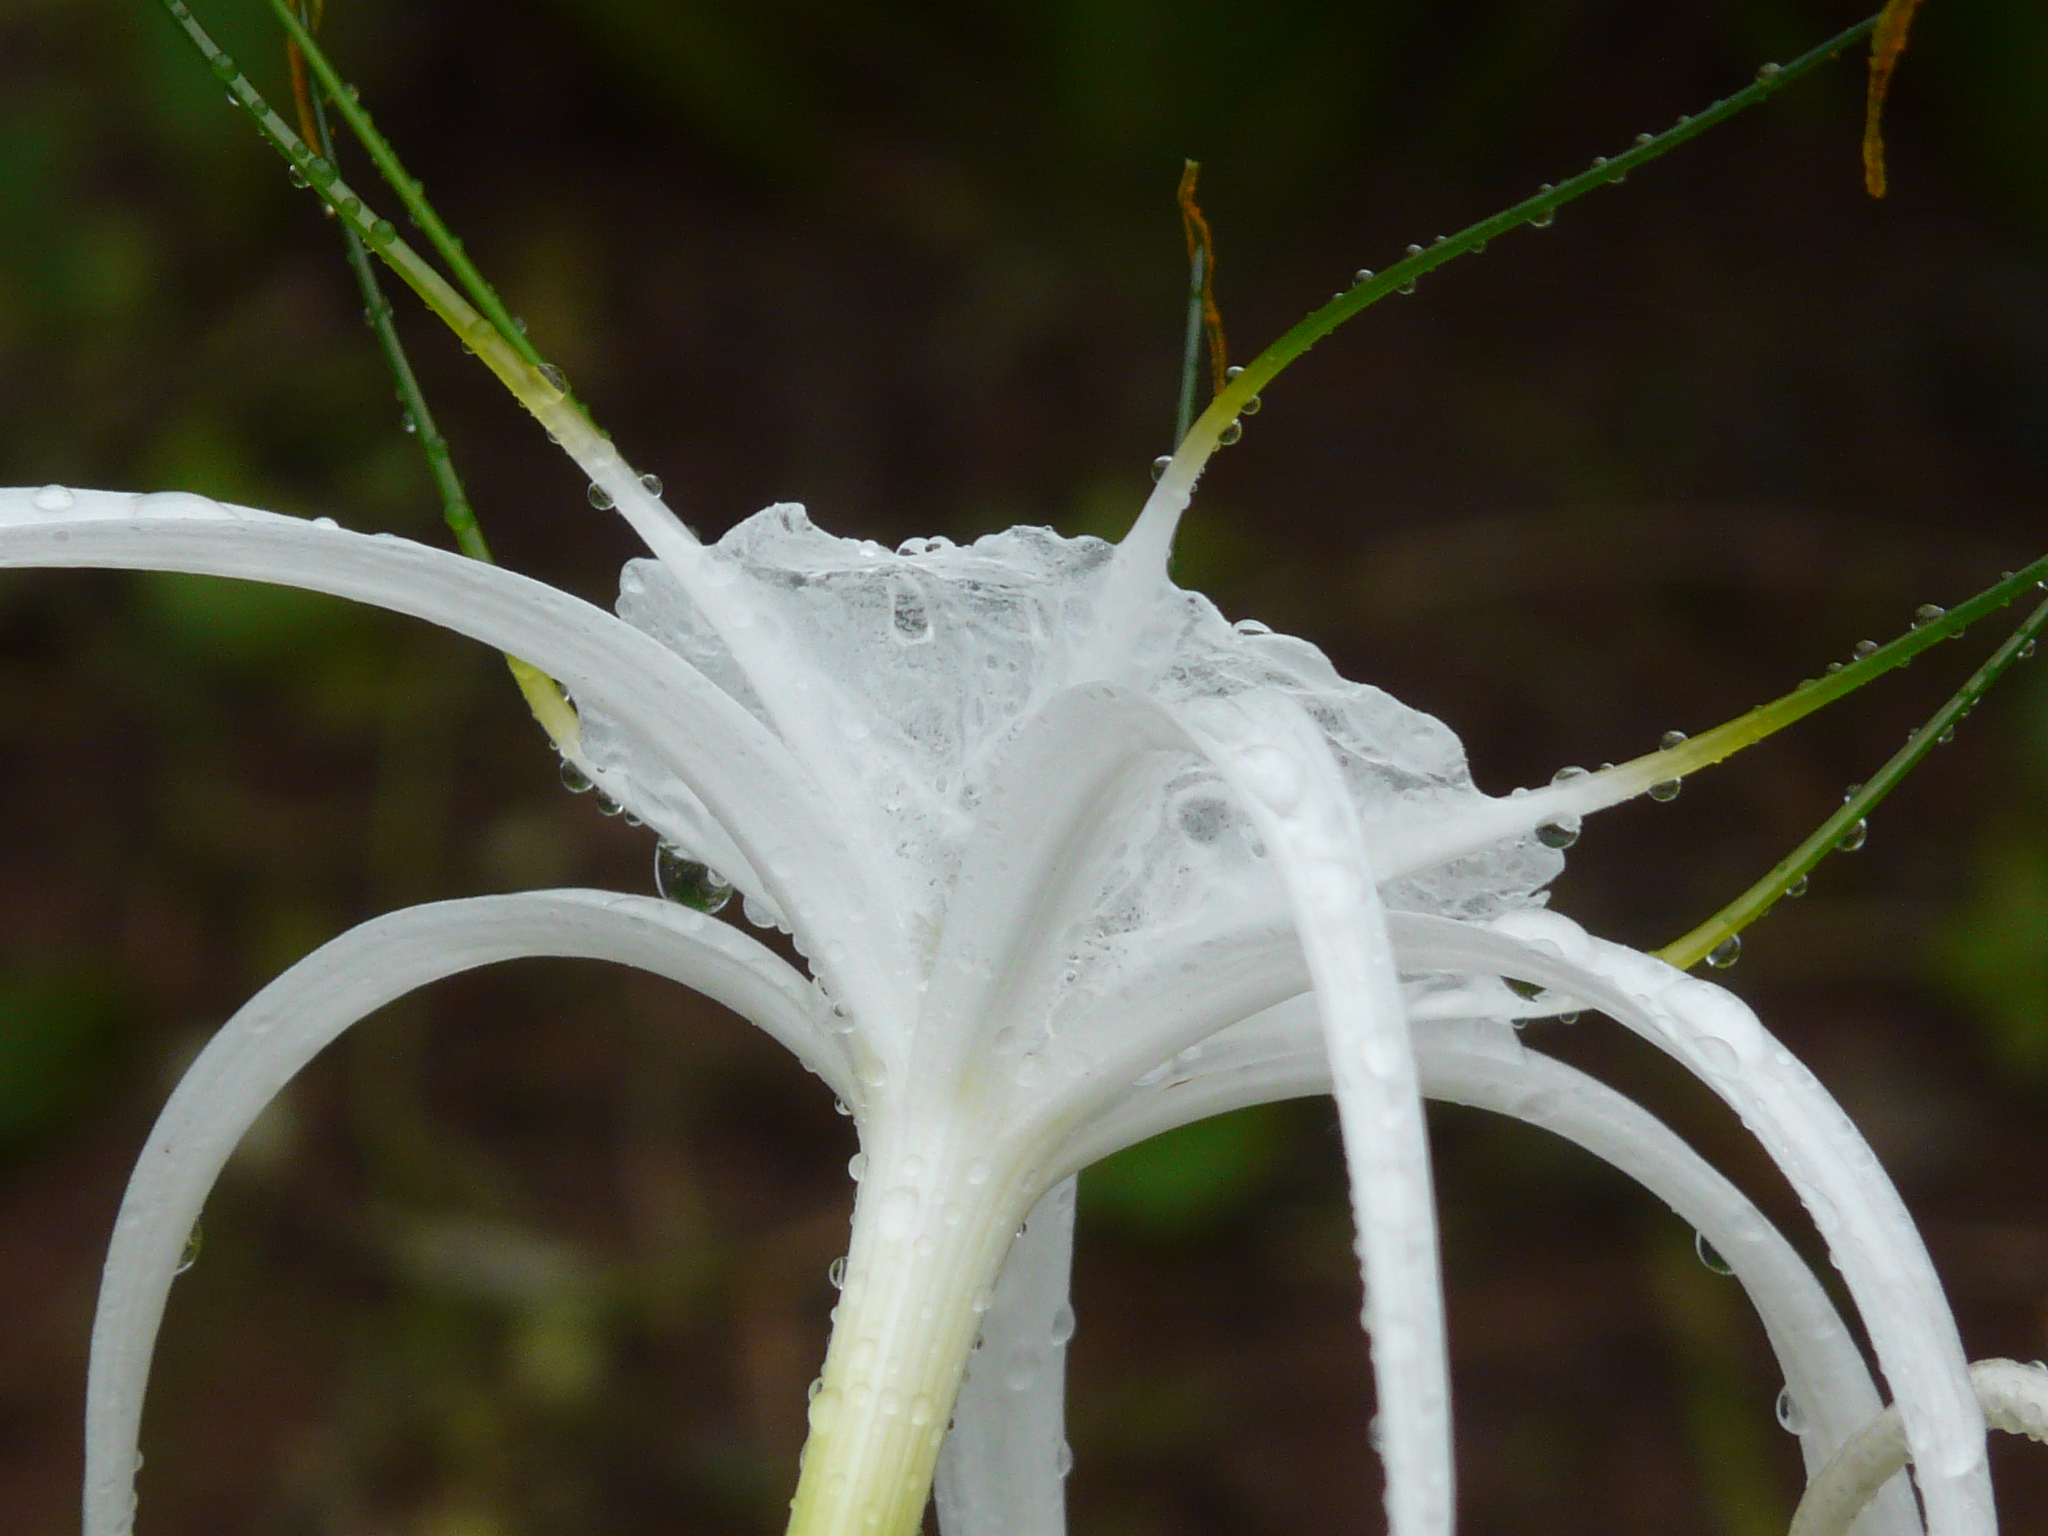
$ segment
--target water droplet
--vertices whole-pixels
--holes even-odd
[[[1856,660],[1863,660],[1875,654],[1879,648],[1876,642],[1867,639],[1858,642],[1853,650],[1853,655]]]
[[[644,490],[653,496],[658,497],[662,495],[664,487],[660,477],[650,472],[641,474],[639,478],[639,482]]]
[[[1855,798],[1865,787],[1862,782],[1853,782],[1845,787],[1842,800],[1845,805]]]
[[[1055,1468],[1057,1476],[1064,1478],[1071,1474],[1074,1464],[1074,1455],[1071,1445],[1063,1439],[1055,1454]]]
[[[1405,247],[1405,255],[1410,258],[1423,254],[1425,248],[1420,245],[1412,243]]]
[[[561,782],[570,793],[579,795],[592,791],[593,781],[571,760],[563,758],[560,765]]]
[[[293,187],[303,189],[310,186],[310,179],[298,165],[294,164],[288,168],[288,180]]]
[[[682,851],[667,842],[658,844],[655,855],[655,878],[658,891],[667,900],[706,914],[716,914],[728,904],[733,893],[732,885],[704,863],[691,859]]]
[[[1707,964],[1716,969],[1727,969],[1738,963],[1742,950],[1742,938],[1738,933],[1730,936],[1712,949],[1706,957]]]
[[[330,185],[336,180],[337,172],[333,164],[323,157],[316,156],[308,162],[305,168],[307,177],[315,186],[324,187]]]
[[[1795,898],[1803,897],[1808,891],[1810,887],[1810,876],[1802,875],[1785,887],[1784,893],[1786,897]]]
[[[1411,279],[1399,287],[1397,291],[1404,295],[1413,295],[1417,290],[1417,280]]]
[[[935,1416],[933,1399],[927,1395],[919,1394],[911,1399],[909,1407],[909,1419],[912,1424],[920,1427],[930,1424]]]
[[[807,1402],[814,1402],[823,1388],[823,1377],[813,1377],[807,1389]]]
[[[1782,66],[1775,62],[1767,62],[1759,67],[1756,73],[1756,78],[1761,81],[1767,81],[1774,78],[1782,72]]]
[[[592,506],[601,511],[610,511],[616,506],[612,494],[599,484],[592,482],[587,489],[587,497]]]
[[[1667,803],[1678,798],[1683,784],[1680,779],[1674,778],[1653,783],[1647,791],[1649,798],[1660,803]]]
[[[866,1152],[858,1152],[849,1159],[847,1167],[848,1174],[855,1182],[859,1182],[864,1175],[868,1164],[868,1158]]]
[[[192,1268],[200,1254],[203,1242],[202,1222],[196,1219],[187,1235],[179,1260],[174,1271],[174,1275],[181,1275]]]
[[[566,394],[568,388],[565,375],[557,366],[550,364],[540,364],[537,370],[540,376],[547,385],[558,393]]]
[[[1360,268],[1354,274],[1354,285],[1361,285],[1373,280],[1375,274],[1372,269]]]
[[[1027,1392],[1035,1383],[1037,1379],[1036,1362],[1027,1359],[1014,1362],[1005,1379],[1006,1387],[1013,1392]]]
[[[1240,415],[1247,416],[1258,414],[1262,409],[1262,398],[1256,394],[1247,399],[1240,408]]]
[[[1076,1328],[1076,1321],[1074,1311],[1070,1305],[1062,1305],[1053,1316],[1050,1332],[1050,1341],[1055,1346],[1065,1345],[1072,1339]]]
[[[1572,780],[1589,776],[1589,771],[1583,767],[1572,765],[1568,765],[1558,769],[1553,775],[1551,783],[1560,784]]]
[[[1946,616],[1946,609],[1938,605],[1930,603],[1918,606],[1911,622],[1911,628],[1917,629],[1938,621]]]
[[[373,223],[369,232],[372,243],[380,247],[389,246],[397,237],[397,230],[389,220],[379,218]]]
[[[62,485],[48,484],[33,493],[31,500],[36,509],[46,512],[60,512],[69,510],[74,506],[76,498],[72,491]]]
[[[1531,228],[1546,229],[1554,225],[1557,210],[1553,207],[1531,216],[1527,222]]]
[[[1171,455],[1162,455],[1153,460],[1150,467],[1150,476],[1155,483],[1161,480],[1172,461]]]
[[[1648,132],[1642,132],[1635,136],[1634,143],[1641,148],[1652,144],[1654,136]]]
[[[1943,729],[1936,739],[1936,745],[1944,745],[1952,743],[1955,737],[1956,726],[1952,723]]]
[[[1678,730],[1668,730],[1660,738],[1659,749],[1666,751],[1672,750],[1689,739],[1686,733]]]
[[[1554,1016],[1555,1022],[1564,1025],[1572,1025],[1578,1023],[1582,1015],[1581,1010],[1571,1009],[1560,1013]]]
[[[1568,849],[1574,845],[1580,836],[1579,825],[1563,822],[1546,822],[1535,828],[1535,836],[1543,846],[1558,850]]]
[[[2029,637],[2020,648],[2017,653],[2017,659],[2024,660],[2032,658],[2037,651],[2037,638]]]
[[[844,1117],[851,1117],[853,1113],[852,1106],[844,1100],[835,1097],[834,1106],[835,1112]]]
[[[1841,672],[1844,668],[1844,664],[1840,662],[1830,662],[1825,669],[1826,673],[1830,675]]]
[[[1868,819],[1859,819],[1838,841],[1836,845],[1840,851],[1849,852],[1859,851],[1866,843],[1868,836]]]
[[[988,1286],[977,1287],[970,1297],[970,1312],[977,1316],[984,1315],[993,1304],[993,1292]]]
[[[237,65],[231,56],[223,52],[215,55],[210,61],[210,67],[218,78],[224,81],[232,80],[238,72]]]
[[[847,1257],[843,1255],[834,1259],[828,1268],[827,1277],[830,1284],[835,1290],[843,1288],[845,1282],[847,1269]]]
[[[1695,1251],[1702,1264],[1714,1273],[1731,1277],[1734,1273],[1733,1268],[1713,1245],[1708,1240],[1703,1233],[1695,1233]]]
[[[1595,156],[1591,163],[1591,168],[1596,170],[1603,169],[1610,164],[1608,157],[1602,156]]]
[[[976,1159],[968,1164],[966,1171],[966,1179],[969,1186],[978,1187],[987,1183],[992,1173],[992,1166],[987,1159]]]
[[[877,1399],[877,1407],[884,1418],[892,1418],[900,1416],[903,1411],[905,1404],[901,1393],[892,1388],[882,1390]]]
[[[1240,365],[1231,365],[1225,369],[1225,378],[1226,384],[1233,382],[1244,373],[1244,368]]]
[[[594,803],[600,814],[607,817],[619,817],[625,808],[601,790],[596,794]]]
[[[1804,1414],[1787,1386],[1782,1389],[1776,1401],[1775,1410],[1777,1421],[1787,1431],[1794,1434],[1802,1434],[1805,1428]]]
[[[1234,420],[1225,425],[1218,434],[1218,444],[1225,447],[1233,445],[1241,439],[1243,432],[1242,421]]]

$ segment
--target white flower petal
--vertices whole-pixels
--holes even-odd
[[[158,1119],[123,1199],[105,1271],[93,1335],[87,1406],[86,1536],[126,1536],[133,1516],[137,1437],[150,1360],[172,1277],[212,1184],[246,1129],[281,1088],[324,1046],[375,1009],[429,982],[501,960],[545,956],[603,959],[634,966],[687,984],[748,1017],[798,1055],[845,1098],[858,1090],[839,1044],[818,1023],[823,1004],[814,986],[775,955],[731,926],[661,901],[592,891],[557,891],[472,899],[416,907],[367,922],[324,945],[277,978],[230,1019],[190,1068]]]
[[[1343,1133],[1366,1280],[1366,1322],[1371,1339],[1390,1536],[1449,1536],[1453,1503],[1448,1367],[1429,1157],[1421,1103],[1392,946],[1356,811],[1324,736],[1298,705],[1272,693],[1252,693],[1189,713],[1191,730],[1209,743],[1211,759],[1239,793],[1285,885],[1322,1020]]]
[[[1425,1096],[1493,1111],[1541,1127],[1595,1154],[1655,1194],[1728,1260],[1759,1313],[1789,1388],[1803,1409],[1802,1450],[1809,1473],[1817,1470],[1872,1413],[1880,1400],[1859,1350],[1804,1261],[1744,1194],[1652,1115],[1606,1085],[1556,1060],[1525,1049],[1514,1030],[1493,1020],[1419,1026],[1415,1033],[1416,1062]],[[1271,1010],[1265,1027],[1230,1031],[1183,1076],[1148,1091],[1092,1127],[1063,1160],[1063,1166],[1096,1159],[1183,1124],[1250,1105],[1330,1091],[1328,1055],[1305,1027],[1313,1024],[1313,1000],[1304,994]],[[1921,1526],[1909,1491],[1901,1480],[1867,1515],[1856,1536],[1917,1536]]]
[[[1133,785],[1149,787],[1161,762],[1190,757],[1199,749],[1161,706],[1142,696],[1101,684],[1066,690],[1035,711],[1009,742],[992,772],[965,849],[941,936],[929,999],[917,1026],[916,1050],[938,1082],[954,1082],[986,1048],[988,1038],[1013,1020],[1043,1018],[1074,925],[1101,896],[1086,878],[1107,853],[1103,824]]]
[[[1554,988],[1608,1014],[1684,1063],[1738,1112],[1806,1203],[1854,1297],[1904,1420],[1932,1536],[1992,1536],[1995,1526],[1985,1454],[1983,1418],[1970,1384],[1954,1318],[1913,1221],[1866,1142],[1817,1079],[1774,1039],[1735,996],[1634,951],[1595,939],[1556,914],[1524,910],[1487,929],[1415,915],[1406,919],[1406,952],[1445,968],[1489,968]]]
[[[1065,1536],[1064,1487],[1069,1455],[1064,1435],[1066,1346],[1074,1328],[1070,1294],[1076,1184],[1070,1178],[1053,1187],[1034,1208],[1005,1260],[955,1407],[953,1425],[942,1448],[934,1489],[942,1536]]]
[[[913,985],[905,942],[890,904],[868,899],[866,878],[815,784],[771,733],[698,671],[628,625],[580,600],[517,574],[387,535],[365,535],[177,493],[145,496],[100,492],[45,490],[0,490],[0,567],[91,567],[170,570],[267,581],[336,595],[420,617],[525,659],[635,729],[723,824],[793,925],[807,954],[845,957],[825,974],[836,995],[860,1012],[908,1014]]]

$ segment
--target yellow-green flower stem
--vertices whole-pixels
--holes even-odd
[[[261,134],[301,175],[335,214],[474,352],[608,496],[659,557],[688,560],[699,547],[570,396],[478,276],[473,281],[502,319],[494,323],[398,236],[395,226],[375,213],[338,173],[332,161],[315,153],[271,107],[230,56],[220,49],[182,0],[163,0],[164,6],[234,100],[250,116]],[[535,716],[562,752],[582,763],[574,713],[553,681],[523,662],[511,668]],[[339,85],[315,42],[286,10],[285,19],[325,86]],[[361,116],[344,86],[335,101]],[[418,183],[405,179],[409,202],[419,198]],[[384,153],[397,177],[404,176],[386,147]],[[371,134],[366,118],[350,127]],[[474,272],[463,258],[457,270]]]
[[[1391,879],[1456,858],[1559,818],[1585,815],[1639,796],[1657,784],[1678,780],[1762,741],[1917,656],[2037,588],[2048,590],[2048,557],[2043,557],[1932,621],[1921,624],[1868,654],[1719,726],[1677,744],[1592,773],[1492,802],[1489,808],[1399,842],[1389,866],[1379,872],[1382,879]]]
[[[1658,957],[1681,969],[1691,968],[1767,912],[1863,822],[1868,815],[1935,746],[1947,740],[1957,725],[2015,662],[2030,653],[2048,619],[2048,603],[2042,603],[1929,721],[1909,737],[1906,744],[1804,841],[1738,898],[1682,937],[1656,952]]]
[[[525,361],[539,369],[546,362],[425,197],[421,182],[409,176],[388,142],[379,134],[353,91],[330,62],[289,0],[271,0],[272,9],[303,54],[323,89],[387,183],[397,192],[411,217],[454,274],[469,299]]]
[[[899,1114],[875,1126],[856,1203],[852,1239],[824,1368],[810,1405],[810,1425],[787,1536],[917,1536],[945,1432],[1003,1260],[1034,1196],[1014,1161],[989,1161],[986,1130],[953,1116]]]
[[[1483,250],[1490,241],[1524,225],[1546,225],[1559,208],[1604,186],[1622,181],[1630,172],[1771,97],[1868,37],[1877,24],[1876,16],[1855,24],[1784,66],[1766,65],[1752,84],[1659,134],[1642,136],[1634,146],[1611,159],[1598,159],[1590,169],[1420,250],[1330,299],[1260,353],[1219,393],[1185,433],[1131,534],[1133,556],[1155,555],[1162,571],[1174,524],[1186,506],[1194,484],[1227,427],[1241,416],[1245,406],[1288,366],[1336,328],[1392,293],[1410,291],[1418,280],[1456,258]]]

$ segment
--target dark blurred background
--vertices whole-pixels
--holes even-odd
[[[1855,18],[1834,0],[987,1],[807,0],[330,0],[329,45],[540,344],[707,536],[783,497],[845,535],[969,537],[1022,520],[1115,535],[1132,516],[1172,425],[1185,272],[1172,191],[1184,154],[1202,158],[1226,322],[1245,356],[1345,281],[1693,110]],[[1380,306],[1293,370],[1207,480],[1181,541],[1178,576],[1451,722],[1494,792],[1715,723],[2043,552],[2048,461],[2048,10],[2030,0],[1928,0],[1894,97],[1890,200],[1860,190],[1861,63],[1848,61],[1692,148]],[[295,1084],[229,1167],[169,1313],[146,1425],[143,1527],[157,1535],[528,1536],[779,1532],[849,1207],[851,1132],[818,1084],[731,1018],[665,985],[588,966],[526,963],[443,986],[364,1025]],[[125,1173],[180,1066],[248,993],[309,948],[362,918],[413,900],[567,882],[649,890],[650,838],[569,797],[496,659],[424,627],[317,599],[193,580],[28,572],[0,592],[0,1527],[18,1536],[74,1532],[85,1346],[99,1262]],[[443,540],[330,227],[146,0],[0,0],[0,481],[191,490]],[[2048,686],[2023,672],[1882,810],[1869,841],[1754,931],[1731,981],[1846,1103],[1920,1215],[1973,1356],[2048,1352]],[[1314,1102],[1232,1117],[1130,1153],[1085,1179],[1071,1395],[1079,1536],[1378,1531],[1370,1392],[1333,1115]],[[1793,1441],[1772,1423],[1778,1377],[1737,1287],[1696,1260],[1689,1230],[1615,1175],[1538,1134],[1458,1110],[1436,1117],[1466,1532],[1781,1531],[1799,1484]],[[1975,635],[1740,761],[1589,826],[1555,902],[1608,937],[1657,945],[1729,899],[1833,808],[1989,649]],[[604,602],[633,542],[491,380],[403,296],[403,326],[501,560]],[[1816,1253],[1796,1204],[1730,1115],[1611,1025],[1591,1019],[1540,1040],[1653,1104]],[[207,0],[200,14],[280,96],[282,51],[259,0]],[[1996,1448],[2006,1531],[2048,1533],[2048,1455]]]

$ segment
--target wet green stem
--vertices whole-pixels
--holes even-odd
[[[2048,601],[2041,604],[1943,706],[1876,773],[1846,798],[1843,805],[1761,879],[1700,925],[1655,953],[1681,970],[1699,963],[1764,915],[1830,853],[1840,847],[1858,845],[1865,818],[1935,746],[1949,739],[1956,726],[2015,662],[2031,654],[2043,627],[2048,625]]]

